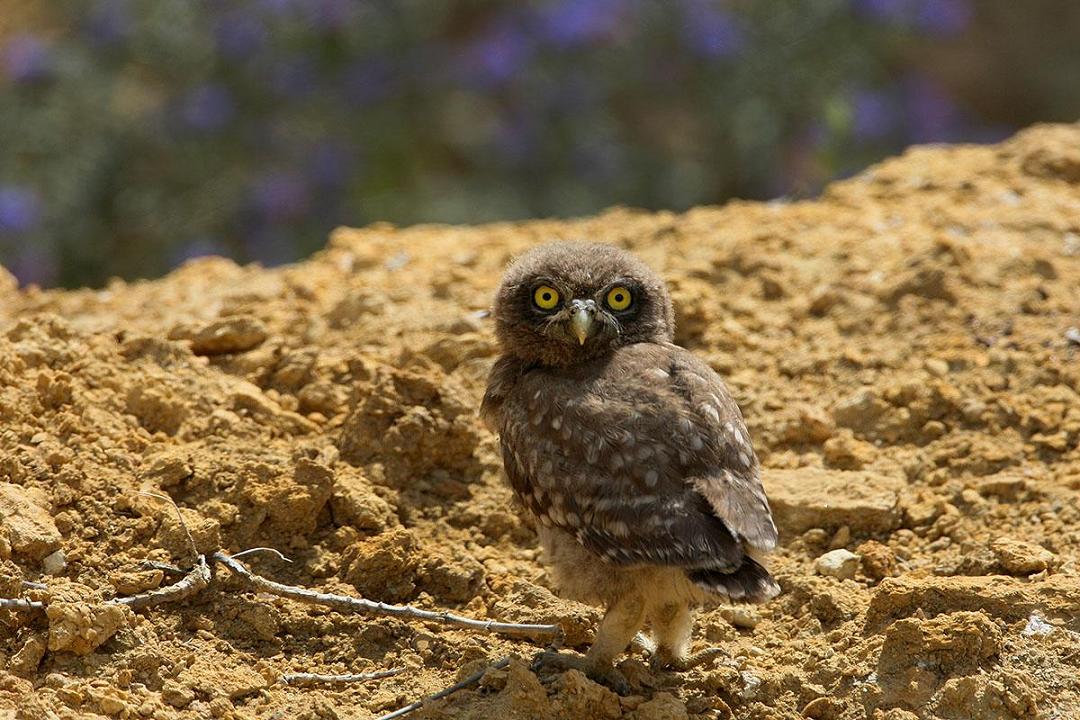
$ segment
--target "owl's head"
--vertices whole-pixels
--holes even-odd
[[[618,347],[640,342],[671,342],[674,329],[674,314],[669,294],[661,278],[633,255],[616,247],[602,244],[560,242],[537,247],[517,258],[507,270],[497,294],[493,311],[497,335],[504,351],[527,362],[553,366],[568,366],[601,357]]]

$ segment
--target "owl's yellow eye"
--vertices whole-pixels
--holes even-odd
[[[537,307],[544,310],[552,310],[559,304],[559,292],[550,286],[542,285],[534,290],[533,301]]]
[[[632,295],[628,288],[621,286],[616,286],[607,292],[606,301],[609,308],[615,311],[623,311],[629,308],[632,303]]]

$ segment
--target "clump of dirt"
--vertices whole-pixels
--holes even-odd
[[[614,210],[594,218],[481,226],[341,229],[311,261],[272,270],[215,259],[195,260],[162,280],[67,292],[24,289],[0,272],[0,595],[48,600],[49,613],[0,612],[0,705],[18,717],[309,718],[374,716],[439,689],[506,654],[519,658],[478,685],[421,711],[426,717],[858,719],[1080,717],[1080,505],[1080,187],[1076,173],[1080,126],[1036,127],[999,146],[918,148],[830,188],[813,202],[736,203],[677,214]],[[564,237],[616,243],[641,255],[669,280],[677,308],[678,338],[724,375],[746,414],[784,537],[773,563],[784,593],[765,607],[715,609],[702,614],[694,644],[723,646],[729,659],[682,675],[651,673],[638,656],[622,662],[634,692],[621,697],[573,671],[539,677],[530,671],[531,644],[390,618],[349,616],[244,591],[222,571],[211,587],[184,603],[135,612],[104,602],[168,582],[140,561],[191,563],[189,541],[169,504],[139,491],[168,495],[178,504],[199,551],[276,547],[295,562],[250,555],[253,569],[284,582],[496,619],[564,623],[571,647],[588,643],[598,612],[558,598],[540,565],[534,533],[515,513],[493,439],[474,415],[496,348],[484,311],[506,261],[531,245]],[[310,688],[280,685],[282,672],[359,672],[395,666],[408,672],[369,684]]]

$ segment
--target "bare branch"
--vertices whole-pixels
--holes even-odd
[[[445,689],[402,707],[388,714],[381,716],[375,720],[392,720],[406,715],[422,707],[427,703],[442,699],[456,692],[479,682],[488,671],[502,669],[509,665],[510,658],[506,657]]]
[[[190,572],[190,568],[186,569],[166,563],[149,560],[144,560],[139,565],[142,569],[153,570],[160,570],[166,574],[183,575]]]
[[[307,685],[349,683],[366,681],[394,676],[404,672],[404,668],[394,668],[392,669],[365,673],[332,675],[309,673],[289,673],[281,675],[281,682],[288,685],[305,686]]]
[[[274,582],[253,573],[231,556],[221,552],[212,554],[212,559],[226,566],[235,574],[260,591],[306,603],[326,606],[345,613],[361,612],[395,616],[435,622],[463,628],[520,637],[544,637],[561,638],[563,630],[557,625],[504,623],[488,620],[480,620],[461,616],[447,612],[438,612],[400,605],[395,605],[347,596],[323,593],[304,588]]]
[[[22,611],[27,612],[46,608],[46,603],[42,601],[36,601],[27,599],[17,598],[10,599],[6,598],[0,598],[0,609],[14,611]]]
[[[264,547],[253,547],[232,555],[233,559],[238,558],[254,553],[263,552],[274,554],[277,558],[287,563],[292,563],[293,561],[274,548]]]
[[[198,593],[208,586],[211,576],[209,567],[204,556],[199,555],[195,566],[180,580],[174,584],[132,596],[111,599],[108,603],[126,606],[136,610],[168,602],[176,602],[192,596]]]

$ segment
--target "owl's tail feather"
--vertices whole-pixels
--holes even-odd
[[[718,570],[693,570],[688,572],[689,579],[706,591],[721,596],[725,596],[733,602],[756,603],[766,602],[779,594],[780,588],[768,570],[751,557],[746,556],[738,569],[733,572],[722,572]]]

